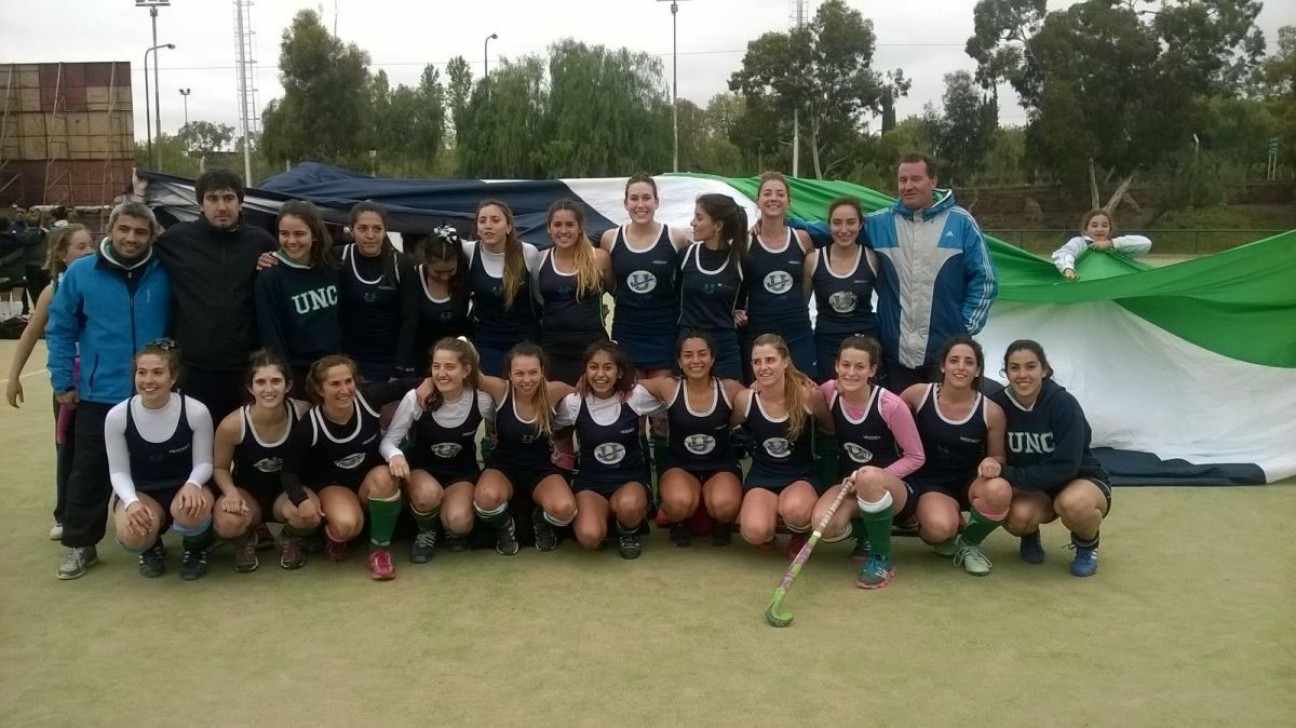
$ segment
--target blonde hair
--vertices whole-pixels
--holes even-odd
[[[576,221],[580,234],[574,248],[575,277],[577,282],[576,296],[578,300],[590,296],[598,296],[602,294],[602,278],[595,261],[593,242],[587,236],[584,226],[584,215],[578,203],[569,199],[562,199],[554,202],[549,208],[546,222],[546,226],[552,223],[555,214],[562,211],[569,211]]]
[[[528,341],[524,341],[513,346],[506,354],[504,360],[504,370],[506,377],[511,375],[512,362],[518,357],[534,357],[539,364],[542,380],[538,386],[532,401],[535,411],[535,430],[537,435],[550,436],[553,431],[554,409],[549,397],[547,378],[548,359],[540,347]],[[515,398],[517,395],[517,388],[513,387],[510,379],[510,391]]]
[[[753,348],[760,346],[772,346],[787,363],[784,386],[784,401],[788,419],[788,440],[795,440],[800,436],[809,418],[807,411],[807,399],[805,393],[805,386],[812,383],[808,376],[798,370],[792,360],[785,340],[780,335],[767,333],[760,336],[754,341]]]
[[[504,245],[503,300],[505,311],[510,310],[527,278],[526,264],[521,241],[518,237],[514,215],[508,205],[501,201],[490,199],[479,202],[475,215],[480,215],[481,210],[489,206],[495,206],[501,211],[509,228]]]
[[[54,229],[49,236],[49,247],[44,269],[50,272],[55,280],[67,269],[67,264],[64,259],[70,246],[72,236],[78,232],[91,233],[86,226],[79,224],[69,224]]]

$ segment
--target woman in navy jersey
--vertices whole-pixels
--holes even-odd
[[[318,496],[307,490],[308,499],[300,509],[286,496],[280,477],[285,452],[292,427],[309,408],[308,403],[289,398],[293,383],[291,370],[277,354],[266,349],[253,353],[246,380],[249,402],[225,417],[215,430],[214,481],[219,492],[214,509],[214,529],[217,536],[235,542],[235,571],[246,574],[258,568],[256,526],[270,522],[283,523],[280,566],[285,569],[298,569],[306,562],[300,540],[314,533],[321,523]]]
[[[825,382],[835,375],[834,359],[843,341],[849,336],[876,337],[876,323],[872,303],[873,292],[878,280],[878,263],[875,251],[859,243],[863,215],[857,199],[846,197],[831,202],[827,211],[833,244],[808,254],[805,261],[805,284],[813,293],[817,311],[814,333],[819,381]]]
[[[574,386],[582,371],[582,356],[591,344],[608,338],[603,320],[603,292],[612,285],[611,259],[606,251],[594,247],[584,231],[584,217],[579,205],[570,199],[555,201],[548,210],[547,229],[553,245],[543,252],[536,278],[536,286],[542,305],[541,344],[550,362],[549,376]]]
[[[352,208],[349,221],[353,243],[343,246],[339,281],[340,319],[343,349],[359,368],[360,377],[367,382],[384,382],[394,377],[412,375],[411,371],[398,369],[398,361],[406,358],[397,351],[402,341],[412,341],[411,333],[402,330],[417,324],[411,316],[407,316],[405,303],[410,297],[400,289],[417,283],[402,254],[394,248],[387,236],[387,222],[385,208],[371,201],[363,201]]]
[[[419,389],[411,390],[403,398],[382,441],[381,450],[393,476],[403,481],[406,498],[418,529],[409,557],[412,563],[421,564],[430,561],[436,541],[436,523],[440,520],[450,540],[461,540],[453,546],[462,551],[462,540],[471,530],[473,523],[473,490],[480,473],[477,458],[477,435],[480,425],[494,416],[491,396],[482,389],[476,351],[465,339],[445,338],[435,344],[430,357],[429,378],[432,384],[430,397],[421,399]],[[411,436],[409,447],[402,447],[407,435]]]
[[[811,289],[805,278],[806,257],[814,248],[807,233],[790,229],[786,223],[790,192],[785,177],[777,172],[767,172],[761,175],[757,198],[760,216],[753,229],[754,235],[744,260],[744,278],[748,283],[745,313],[747,322],[743,345],[744,353],[749,355],[754,341],[765,333],[777,334],[786,342],[797,369],[810,375],[817,374],[815,344],[808,311],[808,303]]]
[[[787,550],[788,557],[793,559],[808,538],[813,510],[823,488],[817,481],[811,448],[811,433],[817,421],[823,427],[831,428],[831,420],[821,392],[807,376],[798,370],[792,361],[785,342],[776,334],[764,334],[755,341],[752,352],[752,366],[755,376],[753,387],[738,394],[734,409],[735,423],[746,423],[752,437],[752,464],[744,483],[745,492],[739,518],[742,536],[747,541],[764,549],[772,548],[779,519],[792,533]]]
[[[512,212],[505,202],[486,200],[478,204],[475,221],[477,240],[465,242],[464,247],[469,263],[469,285],[472,295],[471,319],[476,345],[481,359],[482,373],[500,377],[503,373],[503,356],[513,345],[521,341],[538,341],[540,336],[540,319],[532,281],[533,274],[538,269],[540,254],[535,246],[521,241],[517,234]]]
[[[326,355],[341,351],[341,334],[339,313],[338,266],[333,257],[332,243],[318,209],[307,201],[290,201],[283,204],[278,213],[277,226],[280,249],[273,254],[277,264],[260,271],[255,280],[255,299],[258,328],[262,346],[286,361],[292,370],[292,380],[302,381],[312,362]]]
[[[139,554],[140,575],[153,579],[165,574],[165,551],[160,537],[168,526],[183,538],[182,580],[197,580],[207,573],[207,548],[215,541],[211,529],[214,494],[205,484],[212,475],[212,423],[207,409],[201,402],[173,391],[179,371],[179,354],[173,341],[163,339],[146,345],[135,357],[134,382],[136,394],[109,410],[105,422],[105,443],[114,498],[112,510],[118,542],[127,550]]]
[[[674,354],[673,350],[680,314],[677,290],[680,253],[690,245],[685,233],[654,221],[659,204],[657,186],[652,176],[637,173],[626,182],[624,204],[630,223],[603,232],[600,247],[609,252],[615,284],[612,337],[626,351],[640,378],[669,376]]]
[[[676,359],[679,376],[643,379],[639,383],[658,399],[668,404],[666,416],[669,426],[669,440],[665,455],[665,467],[659,482],[662,510],[670,524],[671,541],[677,546],[689,546],[691,539],[687,522],[701,502],[716,523],[712,543],[727,546],[742,500],[741,471],[730,438],[732,404],[743,388],[738,381],[717,379],[713,374],[714,344],[704,332],[685,329],[678,340]]]
[[[1091,452],[1091,429],[1079,404],[1069,392],[1053,380],[1053,372],[1041,345],[1032,340],[1016,340],[1007,347],[1003,369],[1010,386],[992,396],[1003,409],[1007,420],[1007,459],[1000,476],[1013,486],[1013,496],[1005,529],[1020,538],[1021,559],[1033,564],[1043,563],[1045,557],[1038,526],[1060,519],[1070,532],[1075,555],[1069,571],[1077,578],[1096,574],[1100,526],[1111,508],[1110,477]]]
[[[917,499],[905,479],[925,462],[924,449],[910,410],[900,396],[873,384],[881,357],[880,343],[869,337],[849,336],[831,357],[835,362],[836,378],[820,385],[831,416],[838,449],[837,479],[853,483],[858,508],[840,507],[824,534],[824,541],[842,540],[847,536],[853,522],[863,529],[859,537],[865,545],[864,560],[856,583],[860,588],[874,589],[886,586],[894,576],[890,538],[894,520],[905,522],[914,515]],[[817,502],[812,523],[818,523],[843,486],[839,484],[828,489]]]
[[[749,241],[744,209],[726,194],[707,193],[697,198],[692,226],[694,241],[682,255],[680,265],[680,306],[679,327],[706,332],[715,343],[715,372],[718,377],[740,380],[743,372],[736,323],[746,323],[734,311],[743,283],[743,265]]]
[[[414,300],[407,303],[407,312],[414,317],[415,325],[405,330],[413,337],[413,343],[400,345],[400,353],[408,358],[402,367],[413,372],[425,364],[433,345],[442,338],[472,335],[469,320],[470,293],[468,281],[469,266],[457,231],[451,227],[438,227],[422,246],[421,255],[423,261],[414,268],[417,285],[409,286],[406,291]]]
[[[396,574],[389,550],[391,536],[401,509],[397,478],[393,477],[380,452],[381,432],[379,409],[398,400],[413,386],[421,386],[423,398],[431,397],[431,385],[411,379],[357,386],[357,365],[345,356],[329,355],[312,364],[307,385],[315,405],[293,428],[284,458],[280,479],[292,504],[300,510],[310,498],[310,490],[318,494],[325,526],[325,558],[335,562],[345,559],[347,543],[358,536],[364,524],[366,506],[370,517],[370,551],[367,562],[372,580],[392,580]]]
[[[648,465],[639,435],[640,418],[663,409],[663,403],[634,381],[633,369],[626,355],[614,342],[604,341],[592,345],[586,353],[584,371],[578,390],[564,397],[557,409],[555,420],[559,425],[574,426],[579,446],[579,465],[574,487],[578,509],[574,525],[577,541],[586,549],[600,549],[607,534],[609,513],[617,522],[619,554],[626,559],[637,559],[643,549],[637,533],[646,516],[649,492]]]
[[[915,412],[915,419],[926,457],[925,464],[910,476],[909,481],[918,497],[917,513],[919,536],[943,556],[953,556],[955,565],[976,576],[989,575],[993,565],[980,549],[980,544],[1005,519],[1012,496],[1010,484],[998,476],[1004,457],[1004,410],[980,393],[980,382],[985,363],[981,346],[966,334],[948,339],[938,355],[940,383],[912,385],[901,396]],[[962,511],[970,511],[969,523],[960,531]]]

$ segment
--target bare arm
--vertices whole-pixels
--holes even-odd
[[[36,305],[15,349],[11,360],[6,389],[6,398],[10,406],[17,408],[24,400],[24,393],[21,381],[22,372],[47,324],[50,304],[53,297],[53,285],[48,285],[39,295]]]
[[[808,304],[813,295],[813,275],[819,260],[820,255],[819,251],[815,250],[807,254],[804,261],[802,273],[802,283],[805,300]]]
[[[237,496],[237,489],[232,477],[232,463],[235,450],[243,434],[242,409],[237,409],[222,420],[215,432],[213,450],[213,479],[221,494],[229,499]]]

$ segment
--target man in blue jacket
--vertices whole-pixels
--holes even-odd
[[[111,489],[104,435],[104,422],[110,408],[133,395],[134,355],[148,343],[165,335],[170,323],[171,293],[169,279],[152,250],[159,228],[151,211],[141,203],[129,202],[116,206],[109,219],[109,238],[102,242],[98,253],[75,261],[66,272],[51,304],[46,339],[52,388],[61,405],[75,407],[73,455],[61,541],[67,549],[56,572],[59,579],[76,579],[97,561],[96,545],[104,536]]]

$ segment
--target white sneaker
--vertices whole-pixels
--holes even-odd
[[[52,540],[57,541],[61,540],[63,532],[63,527],[61,523],[55,522],[49,532],[49,539]]]

